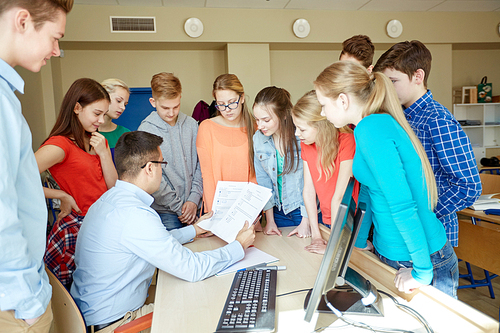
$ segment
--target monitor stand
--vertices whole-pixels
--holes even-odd
[[[344,314],[357,315],[383,316],[383,307],[382,300],[374,286],[356,271],[348,267],[345,276],[345,282],[353,288],[353,290],[342,290],[342,288],[333,289],[327,292],[326,296],[328,300],[333,306]],[[323,313],[329,313],[333,314],[331,310],[327,307],[323,296],[317,309],[318,312]],[[304,308],[306,310],[312,290],[310,290],[306,296],[304,304]],[[366,307],[363,303],[368,304]],[[343,280],[342,278],[337,280]]]

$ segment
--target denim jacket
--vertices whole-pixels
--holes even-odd
[[[258,184],[272,190],[272,195],[267,204],[265,205],[264,210],[268,210],[276,206],[286,214],[300,207],[302,217],[307,217],[307,213],[303,201],[303,163],[300,153],[300,140],[296,138],[298,145],[298,152],[295,152],[295,164],[297,160],[299,163],[297,171],[283,175],[282,198],[282,208],[280,205],[278,186],[278,182],[276,148],[272,136],[265,136],[261,131],[257,131],[253,136],[254,158],[254,165]]]

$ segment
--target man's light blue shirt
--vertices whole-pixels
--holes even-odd
[[[24,82],[17,72],[0,58],[0,213],[0,311],[15,310],[15,318],[22,319],[36,318],[44,313],[50,300],[52,292],[45,269],[43,258],[46,242],[47,211],[38,168],[32,148],[32,136],[28,125],[21,111],[21,104],[13,91],[17,90],[22,94],[24,90]]]
[[[136,310],[144,305],[151,279],[156,267],[170,274],[191,282],[202,280],[244,258],[244,251],[238,240],[216,250],[195,253],[182,245],[197,236],[193,225],[167,232],[158,214],[150,206],[154,200],[152,196],[133,184],[118,180],[115,186],[102,195],[90,208],[85,217],[77,239],[75,258],[76,266],[71,293],[83,314],[88,325],[105,324],[121,318],[129,311]]]

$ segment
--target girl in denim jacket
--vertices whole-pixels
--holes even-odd
[[[281,236],[281,231],[277,228],[292,226],[297,226],[288,236],[296,235],[300,237],[311,237],[308,219],[302,196],[303,186],[303,165],[300,153],[300,141],[295,136],[295,128],[292,121],[291,113],[292,105],[289,92],[284,89],[272,86],[262,89],[256,96],[253,107],[253,113],[259,130],[253,135],[254,159],[254,165],[258,184],[272,189],[272,196],[264,207],[267,223],[264,229],[264,234],[270,235],[275,234]]]

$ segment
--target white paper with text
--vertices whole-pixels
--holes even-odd
[[[243,226],[245,221],[249,221],[250,224],[254,222],[271,196],[271,190],[253,183],[238,182],[218,181],[213,205],[214,217],[199,223],[199,227],[210,231],[220,238],[229,243],[235,240],[236,236]]]

